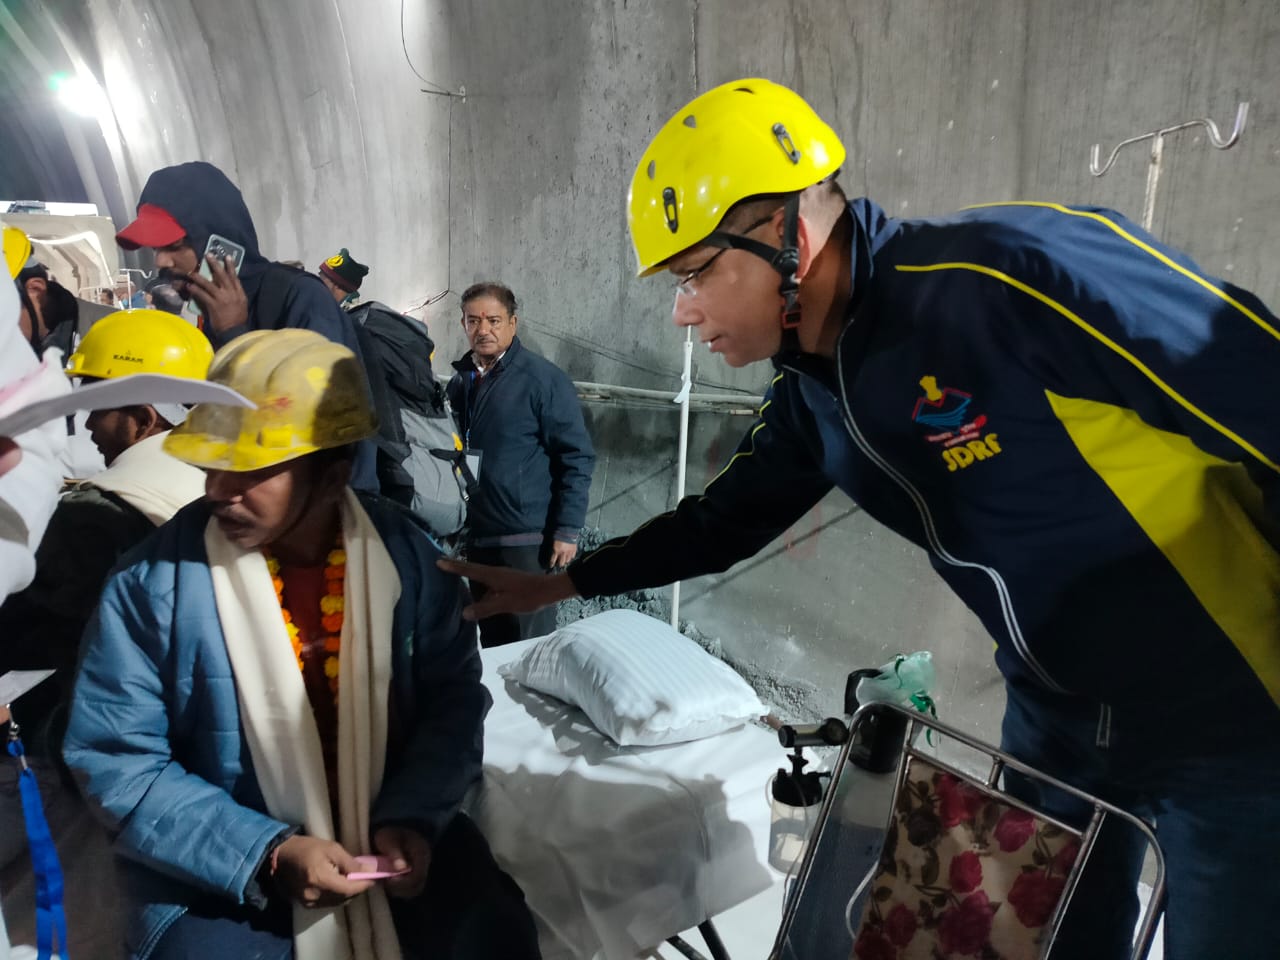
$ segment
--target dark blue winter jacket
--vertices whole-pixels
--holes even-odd
[[[478,546],[505,544],[541,544],[548,537],[575,543],[586,516],[594,455],[576,392],[568,376],[551,362],[523,348],[516,336],[504,355],[482,379],[476,371],[469,352],[453,365],[456,371],[447,389],[465,446],[481,451],[479,487],[468,505],[469,542]]]
[[[236,902],[262,902],[255,876],[273,839],[299,825],[280,822],[268,814],[243,730],[234,679],[216,606],[203,539],[209,516],[207,503],[197,500],[143,543],[108,581],[98,611],[87,632],[63,756],[118,833],[115,843],[133,908],[127,924],[129,956],[143,960],[191,904],[212,894]],[[395,722],[388,739],[385,775],[370,815],[371,824],[413,823],[432,841],[457,810],[467,788],[480,777],[482,722],[491,700],[483,685],[474,625],[462,621],[461,608],[470,600],[460,580],[436,568],[439,550],[408,512],[383,499],[361,499],[393,562],[402,584],[392,623],[392,678],[386,704]]]
[[[833,359],[784,354],[757,422],[720,476],[671,512],[574,563],[568,572],[583,595],[611,593],[722,570],[759,551],[837,485],[873,517],[928,551],[935,569],[980,618],[997,642],[996,661],[1009,680],[1047,698],[1087,699],[1097,704],[1099,746],[1112,742],[1113,727],[1129,749],[1212,750],[1224,740],[1280,737],[1280,528],[1264,504],[1280,476],[1280,423],[1267,396],[1280,364],[1280,323],[1254,295],[1203,273],[1191,260],[1111,211],[1040,203],[998,203],[931,220],[894,220],[865,198],[848,205],[854,228],[853,302]]]

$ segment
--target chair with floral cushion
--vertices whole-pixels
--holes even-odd
[[[1165,864],[1150,828],[1138,818],[1029,767],[1006,754],[932,718],[885,704],[870,704],[853,717],[854,729],[874,715],[883,723],[899,713],[906,733],[880,860],[854,889],[821,889],[821,896],[844,904],[844,928],[792,937],[790,929],[806,885],[831,885],[834,872],[808,875],[837,789],[834,782],[821,812],[772,956],[776,960],[819,960],[812,947],[797,944],[822,943],[822,960],[838,955],[849,960],[950,960],[955,957],[988,960],[1052,960],[1053,939],[1104,819],[1120,818],[1142,833],[1155,855],[1157,873],[1154,890],[1142,918],[1132,956],[1136,960],[1146,957],[1163,902]],[[1089,823],[1080,830],[1034,809],[999,788],[1005,768],[1078,796],[1094,808]],[[986,779],[974,777],[916,748],[920,729],[933,730],[991,758]],[[844,771],[852,739],[836,769]],[[852,914],[862,903],[856,927]]]

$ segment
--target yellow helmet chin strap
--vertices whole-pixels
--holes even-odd
[[[799,193],[788,197],[784,205],[783,246],[778,248],[746,236],[715,229],[703,241],[709,245],[746,251],[766,261],[780,275],[779,294],[784,299],[780,317],[782,332],[782,352],[800,352],[798,329],[802,320],[797,273],[800,259],[798,241]],[[747,233],[771,219],[772,215],[748,227]]]

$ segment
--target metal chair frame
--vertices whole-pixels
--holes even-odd
[[[1130,960],[1145,960],[1166,898],[1165,861],[1151,826],[1140,818],[1038,770],[952,726],[908,708],[886,703],[871,703],[859,708],[850,720],[850,729],[855,733],[872,713],[897,713],[906,721],[906,732],[898,763],[892,804],[886,822],[886,835],[895,815],[898,792],[904,788],[909,760],[915,757],[1049,823],[1081,837],[1080,851],[1066,881],[1065,890],[1049,923],[1050,934],[1041,951],[1041,958],[1048,957],[1062,918],[1070,902],[1104,818],[1117,817],[1142,833],[1155,857],[1156,874],[1152,895],[1143,913]],[[1089,821],[1083,830],[1065,823],[1012,796],[996,785],[1006,768],[1079,798],[1094,809]],[[851,736],[842,749],[798,872],[795,890],[790,897],[769,960],[781,958],[805,885],[822,881],[809,875],[818,843],[837,794],[836,785],[849,766],[848,758],[857,736]],[[992,759],[985,779],[980,779],[914,746],[921,730],[934,731]],[[877,872],[878,864],[873,865],[858,889],[862,889]]]

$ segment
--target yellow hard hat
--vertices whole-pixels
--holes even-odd
[[[176,315],[155,309],[137,309],[111,313],[94,323],[68,360],[67,375],[105,379],[140,373],[162,374],[204,380],[215,354],[205,335],[192,324]]]
[[[258,405],[256,410],[206,403],[195,406],[185,423],[175,428],[164,442],[164,450],[178,459],[200,468],[245,472],[266,468],[320,450],[344,445],[372,436],[377,428],[364,371],[354,352],[310,330],[290,329],[251,332],[232,341],[216,353],[207,380],[227,385]]]
[[[15,279],[31,257],[33,252],[29,238],[21,229],[6,225],[3,229],[3,254],[8,270],[11,279]]]
[[[734,204],[753,196],[796,192],[836,174],[844,161],[846,152],[833,131],[795,91],[763,79],[745,79],[718,86],[691,101],[674,115],[655,136],[639,162],[628,193],[628,220],[640,277],[656,273],[672,257],[707,238]]]

